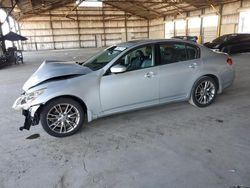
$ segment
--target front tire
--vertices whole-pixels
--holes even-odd
[[[64,137],[72,135],[79,131],[83,125],[84,119],[84,111],[80,104],[76,101],[72,99],[68,98],[59,98],[51,101],[44,106],[43,106],[41,114],[41,123],[44,130],[49,134],[56,137]]]
[[[204,76],[197,82],[195,84],[192,90],[191,96],[189,102],[193,105],[199,107],[206,107],[212,104],[215,100],[217,94],[218,88],[218,87],[214,79],[210,77],[206,76]]]
[[[227,47],[223,47],[221,50],[221,51],[230,55],[232,52],[232,47],[230,46],[225,46]]]

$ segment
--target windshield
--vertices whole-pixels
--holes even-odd
[[[237,35],[225,35],[220,37],[219,37],[212,41],[214,43],[218,43],[225,42],[231,39]]]
[[[85,66],[91,69],[92,70],[98,70],[102,68],[106,65],[112,60],[116,57],[123,51],[127,48],[123,47],[121,47],[113,46],[109,48],[103,51],[102,51],[96,55],[95,55],[88,60],[82,65]]]

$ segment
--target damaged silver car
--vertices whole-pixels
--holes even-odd
[[[172,40],[141,40],[122,43],[110,47],[102,51],[83,63],[51,61],[45,61],[23,86],[23,92],[20,98],[15,101],[13,108],[17,110],[21,110],[25,118],[24,126],[19,128],[29,130],[32,125],[37,125],[40,121],[45,131],[53,136],[59,137],[63,137],[71,135],[77,132],[83,125],[86,117],[88,122],[101,117],[122,112],[171,102],[182,101],[188,101],[192,104],[199,107],[205,107],[213,103],[217,95],[232,84],[235,76],[232,58],[223,53],[216,53],[205,47],[188,41]]]

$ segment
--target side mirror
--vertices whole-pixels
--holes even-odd
[[[117,64],[119,65],[113,65],[115,66],[111,67],[110,71],[112,72],[110,73],[122,73],[126,71],[127,69],[125,66],[121,65]]]

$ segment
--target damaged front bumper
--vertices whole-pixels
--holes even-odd
[[[24,129],[29,130],[31,126],[34,126],[39,124],[40,118],[38,112],[37,114],[37,109],[41,106],[36,106],[32,107],[28,110],[22,110],[22,113],[25,117],[25,121],[23,126],[18,129],[22,131]]]
[[[39,111],[40,105],[29,106],[28,104],[23,102],[23,97],[21,97],[17,99],[13,105],[12,108],[19,111],[21,110],[23,115],[25,116],[25,121],[23,126],[18,129],[22,131],[24,129],[29,130],[31,126],[33,126],[39,124],[40,118],[38,111]]]

